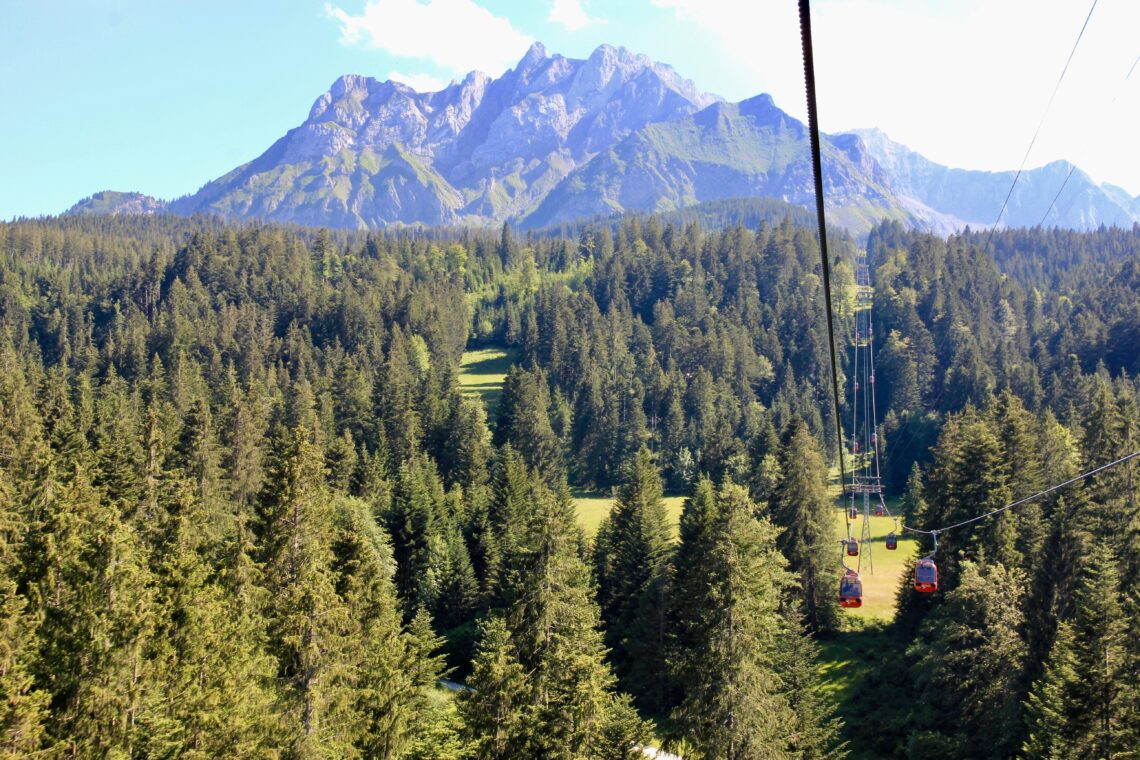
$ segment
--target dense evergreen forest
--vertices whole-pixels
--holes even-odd
[[[1133,757],[1140,747],[1140,507],[1132,462],[941,539],[939,592],[919,596],[903,581],[881,664],[840,704],[823,679],[820,649],[852,627],[834,601],[839,571],[830,470],[837,459],[817,237],[789,219],[707,232],[685,218],[633,217],[550,234],[435,230],[347,233],[155,216],[25,220],[0,225],[0,749],[2,757],[631,758],[662,744],[686,758],[973,757]],[[1140,447],[1140,229],[1073,233],[1037,229],[944,239],[885,224],[870,234],[885,475],[911,526],[932,529],[981,513]],[[464,392],[457,373],[465,349],[503,347],[515,359],[495,406]],[[841,356],[855,306],[852,239],[831,243]],[[594,537],[578,527],[572,489],[613,491],[616,505]],[[687,496],[678,527],[668,520],[662,494]]]

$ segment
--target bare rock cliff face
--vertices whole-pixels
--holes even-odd
[[[103,193],[77,204],[73,213],[210,213],[232,218],[256,218],[313,225],[360,228],[399,224],[500,224],[504,221],[534,227],[626,211],[670,211],[703,202],[745,197],[767,197],[809,206],[814,203],[806,127],[762,95],[734,104],[705,93],[668,66],[621,48],[602,44],[585,61],[550,53],[536,42],[513,69],[494,79],[477,71],[437,92],[421,93],[404,84],[356,75],[341,76],[315,101],[306,120],[281,138],[260,156],[170,204],[137,194]],[[826,199],[834,221],[859,234],[885,218],[940,232],[993,223],[1013,173],[974,172],[940,166],[872,129],[823,137]],[[1128,225],[1140,219],[1140,200],[1115,187],[1099,187],[1077,170],[1045,223],[1080,228],[1106,224]],[[1036,225],[1068,171],[1070,165],[1060,162],[1024,172],[1002,222],[1009,225]]]

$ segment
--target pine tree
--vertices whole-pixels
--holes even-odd
[[[738,759],[781,756],[785,753],[774,748],[788,745],[796,720],[781,690],[776,669],[777,641],[782,624],[779,607],[791,581],[782,557],[774,547],[775,530],[768,521],[757,521],[753,514],[754,507],[742,486],[726,485],[717,496],[717,514],[703,546],[690,553],[683,547],[680,556],[698,560],[691,569],[703,577],[703,583],[693,584],[697,592],[677,619],[679,648],[671,665],[676,679],[684,691],[684,699],[673,714],[681,734],[705,756]]]
[[[288,753],[299,758],[343,757],[352,754],[353,695],[351,685],[351,617],[336,588],[330,532],[333,513],[330,497],[325,489],[322,457],[303,429],[294,429],[282,442],[263,500],[263,550],[266,584],[271,594],[270,617],[270,648],[277,658],[288,730],[284,740]]]
[[[605,744],[616,719],[628,726],[628,716],[620,708],[613,693],[615,679],[606,662],[598,609],[591,598],[588,569],[579,555],[573,503],[565,489],[556,494],[538,483],[519,563],[519,572],[511,591],[512,604],[506,615],[520,664],[528,671],[533,706],[527,721],[531,754],[552,758],[593,757],[634,756],[635,747],[610,747]],[[644,736],[644,725],[635,732]]]
[[[527,725],[528,710],[531,703],[531,692],[526,672],[516,656],[510,632],[502,618],[494,616],[482,623],[479,642],[472,664],[472,673],[468,680],[471,690],[461,695],[459,704],[465,732],[473,741],[476,757],[482,760],[507,760],[524,755],[528,740]]]
[[[1076,756],[1076,727],[1069,711],[1071,688],[1079,679],[1075,650],[1075,636],[1071,626],[1063,622],[1058,625],[1043,676],[1034,685],[1026,705],[1028,737],[1022,747],[1022,755],[1027,758],[1040,758],[1044,760],[1060,760]]]
[[[915,659],[914,675],[923,708],[916,717],[920,729],[911,735],[910,752],[914,756],[938,746],[959,756],[1003,758],[1011,755],[1020,744],[1022,687],[1020,682],[1027,647],[1022,639],[1024,577],[1018,570],[1007,570],[999,564],[983,566],[967,561],[962,564],[961,584],[946,594],[945,602],[928,617],[908,654]]]
[[[836,627],[838,620],[832,599],[836,548],[834,510],[827,496],[826,467],[816,442],[803,422],[796,419],[785,429],[779,454],[779,466],[782,477],[773,496],[772,511],[774,522],[783,529],[778,541],[780,549],[788,559],[790,568],[799,578],[802,602],[809,628],[815,632]]]
[[[671,541],[662,498],[662,484],[649,451],[643,448],[629,464],[627,480],[618,493],[616,502],[601,531],[605,538],[597,543],[598,597],[612,659],[623,690],[629,692],[643,709],[653,713],[664,708],[667,692],[664,656],[666,637]]]

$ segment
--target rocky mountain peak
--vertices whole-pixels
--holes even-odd
[[[528,49],[514,69],[515,72],[524,72],[532,70],[538,67],[547,57],[547,51],[543,43],[536,40]]]
[[[811,204],[811,175],[805,125],[779,109],[768,94],[731,104],[701,89],[668,66],[619,46],[600,45],[584,60],[550,53],[536,41],[510,70],[495,79],[475,70],[439,91],[422,93],[403,83],[357,74],[342,75],[315,101],[305,122],[290,130],[260,156],[167,206],[170,211],[351,227],[401,223],[546,224],[623,210],[665,210],[710,200],[758,196]],[[829,199],[843,223],[858,233],[880,218],[903,218],[918,226],[947,231],[964,223],[990,225],[1011,178],[1002,173],[965,171],[940,166],[873,129],[823,137]],[[1100,188],[1076,171],[1054,211],[1058,223],[1085,226],[1094,222],[1127,223],[1140,217],[1140,201],[1115,188]],[[1036,224],[1055,193],[1068,164],[1025,172],[1006,215],[1006,224]],[[96,213],[147,213],[157,207],[147,199],[107,194],[87,201],[83,209]]]

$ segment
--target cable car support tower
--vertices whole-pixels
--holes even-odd
[[[874,575],[871,528],[872,504],[876,515],[888,515],[884,499],[880,469],[881,440],[878,433],[875,394],[874,331],[872,315],[873,290],[866,250],[856,252],[854,264],[856,289],[854,315],[852,378],[850,451],[852,456],[850,479],[846,489],[848,496],[847,510],[849,539],[852,519],[861,512],[862,520],[858,561],[860,573],[865,557],[870,573]]]

